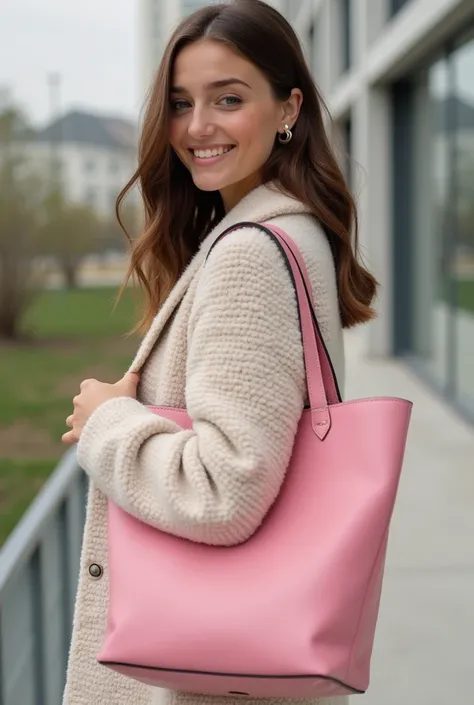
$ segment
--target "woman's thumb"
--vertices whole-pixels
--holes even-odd
[[[119,383],[125,385],[130,392],[134,394],[136,391],[137,386],[140,379],[140,374],[133,372],[127,372]]]

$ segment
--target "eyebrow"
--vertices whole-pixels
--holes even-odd
[[[249,84],[240,79],[236,78],[226,78],[206,84],[205,88],[208,90],[217,88],[221,88],[236,84],[251,88]],[[186,89],[181,86],[172,86],[170,93],[185,93]]]

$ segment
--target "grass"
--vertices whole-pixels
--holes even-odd
[[[133,292],[128,289],[117,309],[113,312],[115,289],[101,288],[66,292],[52,291],[43,293],[34,304],[25,319],[25,329],[34,333],[33,343],[29,344],[0,344],[0,546],[3,543],[57,463],[65,449],[60,440],[65,429],[64,420],[71,410],[71,398],[77,393],[80,382],[87,377],[94,377],[106,382],[113,382],[120,378],[129,365],[137,346],[137,338],[124,339],[124,333],[132,327],[136,319]],[[461,308],[474,312],[474,279],[458,282],[457,301]]]
[[[474,279],[467,279],[465,280],[460,280],[457,284],[457,305],[461,308],[466,310],[474,314]]]
[[[6,538],[28,507],[36,493],[40,490],[44,481],[51,471],[55,463],[48,460],[43,460],[0,458],[0,543]]]
[[[444,281],[440,282],[439,299],[448,305],[468,312],[474,315],[474,278],[468,278],[464,279],[454,279],[448,282]]]
[[[125,339],[124,335],[133,325],[136,319],[133,292],[127,290],[117,309],[113,312],[115,289],[103,288],[79,290],[70,292],[50,291],[43,293],[34,304],[25,319],[25,329],[34,332],[34,338],[30,344],[0,343],[0,483],[0,545],[2,544],[57,463],[65,449],[61,442],[61,435],[66,430],[64,422],[72,407],[71,400],[78,391],[79,384],[85,377],[95,377],[105,382],[113,382],[120,378],[128,367],[137,347],[136,337]]]

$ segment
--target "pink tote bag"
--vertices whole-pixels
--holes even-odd
[[[242,695],[254,697],[325,697],[364,692],[368,687],[371,655],[380,599],[388,533],[402,466],[412,403],[399,398],[378,398],[341,402],[335,376],[316,321],[309,279],[301,256],[294,242],[278,228],[243,222],[221,235],[244,225],[261,228],[276,241],[287,260],[298,297],[310,406],[302,413],[287,474],[278,497],[258,531],[245,543],[232,547],[213,547],[174,537],[138,521],[109,501],[108,519],[108,564],[110,587],[107,629],[98,660],[101,664],[144,683],[174,690],[215,695]],[[153,412],[174,420],[185,429],[193,427],[185,409],[150,407]]]

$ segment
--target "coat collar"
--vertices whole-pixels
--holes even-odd
[[[138,372],[142,367],[171,316],[185,295],[192,280],[204,262],[207,254],[215,241],[226,229],[242,221],[249,221],[262,223],[283,215],[311,213],[309,208],[291,196],[278,189],[276,185],[271,183],[257,187],[239,202],[206,237],[201,244],[200,248],[187,267],[165,301],[155,317],[133,361],[129,371]]]

